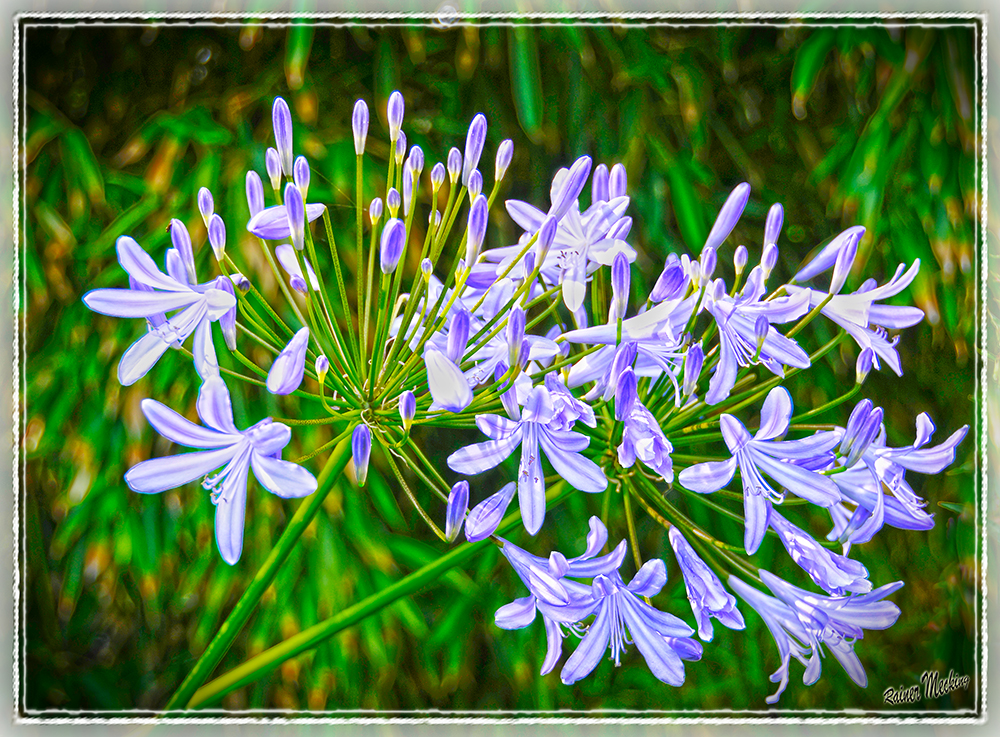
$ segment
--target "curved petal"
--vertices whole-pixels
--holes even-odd
[[[529,534],[536,535],[544,520],[546,503],[545,498],[545,480],[539,457],[538,439],[533,426],[529,425],[523,429],[524,436],[521,448],[521,457],[518,474],[518,500],[524,526]]]
[[[635,604],[632,596],[623,593],[618,596],[619,607],[633,640],[653,674],[661,681],[677,687],[682,685],[685,677],[683,663],[677,655],[660,634],[653,629]]]
[[[156,493],[182,486],[219,468],[229,462],[240,449],[239,445],[228,445],[221,448],[146,460],[132,467],[125,475],[125,481],[132,490],[143,493]]]
[[[173,410],[154,399],[147,398],[142,400],[140,406],[149,423],[160,435],[177,444],[190,448],[211,449],[232,446],[242,439],[238,433],[234,434],[200,426],[188,420]]]
[[[242,551],[247,489],[247,479],[249,471],[249,463],[243,462],[233,469],[234,477],[226,480],[234,486],[232,493],[219,498],[216,508],[215,528],[217,544],[221,555],[228,564],[233,565],[239,560]]]
[[[611,627],[611,614],[606,599],[601,604],[594,621],[590,626],[586,635],[564,665],[560,675],[561,681],[567,685],[577,682],[591,673],[600,661],[607,648],[610,637]]]
[[[528,203],[518,200],[511,199],[505,201],[505,207],[512,220],[525,231],[533,233],[539,229],[545,219],[546,214]]]
[[[268,491],[282,498],[298,498],[306,496],[317,490],[317,480],[308,470],[292,462],[270,457],[257,452],[251,452],[251,467],[256,478]]]
[[[752,452],[752,458],[758,468],[795,495],[823,507],[829,507],[841,500],[840,494],[837,486],[830,478],[810,471],[794,464],[781,462],[762,453]]]
[[[709,493],[717,491],[725,487],[731,482],[735,472],[737,461],[734,457],[726,461],[701,463],[683,470],[678,477],[678,481],[686,488],[701,493]]]
[[[608,482],[603,470],[595,463],[582,455],[563,450],[554,444],[544,430],[539,433],[541,445],[549,461],[560,476],[578,490],[592,493],[602,491],[607,487]]]
[[[424,356],[427,372],[428,386],[434,402],[430,409],[444,409],[450,412],[457,413],[462,411],[473,402],[473,393],[460,369],[442,353],[435,349],[428,349]]]
[[[118,381],[124,386],[130,386],[147,374],[171,345],[156,332],[148,332],[130,346],[123,355],[120,361],[118,369]]]
[[[214,376],[205,380],[200,388],[197,403],[199,417],[210,427],[218,431],[232,435],[241,435],[234,423],[233,414],[229,390],[221,376]]]
[[[201,295],[189,290],[179,291],[158,292],[135,289],[106,288],[92,290],[82,297],[84,304],[93,311],[105,315],[127,318],[145,318],[185,307],[201,299]]]
[[[510,630],[523,628],[531,624],[536,617],[535,597],[530,595],[514,601],[499,608],[495,615],[495,624],[502,629]]]
[[[447,460],[448,466],[454,471],[467,475],[475,475],[493,468],[510,456],[521,442],[521,431],[519,429],[503,439],[470,445],[460,449],[449,456]]]
[[[498,527],[517,489],[516,482],[510,482],[471,510],[466,520],[465,527],[466,538],[470,542],[476,542],[492,535]]]
[[[195,330],[192,347],[195,367],[202,380],[219,375],[219,365],[212,337],[210,321],[206,318],[199,322]]]
[[[777,386],[769,392],[762,407],[760,427],[754,436],[754,440],[770,440],[783,434],[787,431],[792,411],[792,401],[788,390],[781,386]]]
[[[647,561],[639,570],[636,575],[627,586],[627,589],[637,595],[654,596],[661,590],[667,579],[665,565],[661,559],[655,558]]]
[[[115,243],[119,262],[125,271],[137,281],[147,286],[168,291],[177,291],[190,293],[190,288],[165,274],[157,267],[152,259],[133,238],[126,236],[120,236]]]

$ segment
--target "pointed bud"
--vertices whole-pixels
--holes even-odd
[[[717,249],[726,239],[732,231],[741,216],[750,195],[750,184],[741,182],[731,193],[722,207],[707,239],[705,245]]]
[[[829,291],[829,294],[834,295],[839,294],[844,285],[853,265],[857,252],[858,242],[858,238],[851,238],[843,247],[840,251],[836,259]]]
[[[381,235],[380,246],[380,266],[382,273],[388,275],[394,272],[403,253],[406,241],[405,223],[401,220],[393,218],[386,222]]]
[[[856,369],[856,383],[860,384],[864,383],[874,364],[874,350],[870,347],[866,347],[860,353],[857,360]]]
[[[429,258],[424,258],[421,262],[420,267],[422,275],[425,281],[429,281],[432,274],[433,264]]]
[[[465,525],[465,534],[468,542],[477,542],[487,538],[497,530],[517,490],[517,482],[510,482],[498,491],[476,506],[469,512]]]
[[[739,245],[734,252],[734,266],[737,275],[741,275],[743,272],[748,261],[748,249],[743,245]]]
[[[623,421],[629,416],[637,400],[637,380],[633,369],[628,367],[619,374],[615,394],[615,416],[616,420]]]
[[[371,201],[369,208],[369,216],[373,226],[379,222],[383,213],[383,202],[380,198],[376,198]]]
[[[316,373],[318,378],[318,383],[323,386],[325,378],[329,371],[330,363],[326,356],[320,353],[317,357],[314,364]]]
[[[481,194],[483,187],[483,177],[477,168],[471,172],[468,178],[467,186],[468,186],[470,200],[474,200]]]
[[[462,184],[468,187],[472,172],[478,165],[485,142],[487,130],[487,122],[485,116],[479,113],[473,119],[468,130],[464,158],[464,163],[462,173]]]
[[[266,169],[272,189],[276,191],[280,190],[281,180],[281,167],[279,154],[276,149],[269,147],[266,152],[265,159]]]
[[[440,226],[442,217],[439,210],[435,210],[429,214],[428,219],[428,223],[430,227],[436,228]]]
[[[307,197],[308,190],[310,179],[310,170],[308,162],[304,156],[298,156],[293,163],[293,182],[300,192],[304,201]]]
[[[401,178],[403,211],[404,217],[409,215],[412,206],[414,185],[415,178],[411,166],[409,158],[403,166]]]
[[[760,265],[763,273],[763,278],[766,280],[776,265],[778,257],[778,248],[774,243],[770,243],[764,246]]]
[[[573,164],[563,179],[556,195],[553,199],[549,214],[560,220],[578,199],[589,176],[592,162],[590,156],[583,156]]]
[[[511,139],[505,139],[500,145],[497,150],[495,161],[495,182],[502,181],[512,160],[513,152],[513,143]]]
[[[703,278],[710,279],[717,265],[717,256],[716,249],[708,246],[703,248],[699,261],[701,265],[701,270]]]
[[[520,412],[515,388],[513,378],[510,379],[509,386],[500,396],[502,404],[505,410],[510,418],[516,420],[520,419]],[[496,366],[494,372],[494,378],[496,382],[501,382],[504,376],[508,371],[508,366],[501,360]]]
[[[359,487],[363,487],[366,481],[370,458],[372,441],[370,429],[364,424],[359,424],[355,428],[352,434],[351,449],[352,447],[352,458]]]
[[[437,192],[443,184],[446,176],[446,170],[444,165],[440,161],[434,165],[431,171],[431,176],[432,192]]]
[[[625,168],[621,163],[617,163],[611,169],[609,180],[609,198],[613,199],[627,195],[627,177]]]
[[[870,399],[865,398],[856,405],[848,420],[842,440],[837,452],[841,455],[846,455],[849,451],[868,419],[873,409],[873,404]]]
[[[626,254],[618,251],[613,260],[611,270],[611,281],[613,296],[613,307],[617,318],[624,318],[627,310],[630,291],[631,268]]]
[[[853,245],[855,254],[858,243],[865,232],[864,226],[852,226],[836,236],[826,245],[802,268],[796,273],[792,280],[799,283],[808,280],[835,265],[846,249]]]
[[[779,236],[783,222],[783,209],[781,203],[774,203],[771,207],[766,218],[764,234],[764,246],[771,244],[775,244]]]
[[[628,368],[632,366],[635,361],[637,353],[637,345],[635,341],[627,341],[619,346],[614,356],[608,378],[609,380],[602,397],[606,401],[612,397],[616,389],[619,376]]]
[[[594,167],[592,179],[591,200],[593,205],[602,202],[606,202],[610,199],[609,192],[609,172],[608,167],[602,163]]]
[[[292,121],[289,107],[283,98],[276,96],[272,111],[272,117],[276,146],[282,170],[285,176],[290,178],[292,174],[293,158],[292,135]]]
[[[700,342],[693,345],[689,348],[685,357],[684,366],[684,374],[683,393],[685,397],[691,396],[695,392],[697,385],[704,363],[704,353]]]
[[[201,187],[197,195],[197,203],[199,211],[206,226],[206,228],[214,212],[214,203],[212,194],[207,188]]]
[[[650,301],[657,303],[677,297],[685,282],[684,268],[679,261],[668,261],[650,294]]]
[[[397,167],[401,166],[407,149],[407,140],[404,132],[400,131],[395,143],[394,156]]]
[[[758,354],[760,352],[767,337],[770,329],[769,321],[765,315],[758,315],[754,327],[757,350]]]
[[[863,455],[877,435],[881,427],[883,418],[883,408],[877,407],[869,414],[851,445],[844,464],[849,469],[859,462]]]
[[[469,313],[463,310],[455,314],[450,324],[447,339],[447,348],[446,355],[456,366],[460,364],[467,348],[470,329],[470,317]]]
[[[458,149],[454,147],[450,149],[447,159],[447,166],[450,182],[455,185],[462,171],[462,157],[461,153]]]
[[[537,233],[536,248],[536,264],[543,264],[554,241],[558,228],[558,219],[554,216],[550,215],[545,218]]]
[[[517,360],[515,364],[515,367],[518,372],[522,371],[529,361],[531,345],[528,339],[524,338],[521,342],[517,356]]]
[[[235,288],[244,293],[250,290],[251,284],[248,278],[238,272],[231,272],[229,277]]]
[[[304,248],[305,226],[305,207],[300,190],[292,183],[288,183],[285,188],[284,195],[284,201],[289,224],[292,243],[296,249],[300,251]]]
[[[266,386],[270,393],[280,395],[289,395],[298,388],[303,380],[306,354],[309,338],[309,331],[308,327],[303,327],[293,337],[274,361],[267,377]]]
[[[394,218],[397,216],[401,203],[401,197],[399,192],[394,188],[390,188],[386,196],[386,205],[389,211],[390,217]]]
[[[256,215],[265,208],[264,192],[262,181],[259,175],[256,171],[251,170],[247,172],[246,179],[246,194],[249,212],[251,217]]]
[[[419,178],[424,168],[425,162],[424,153],[421,147],[415,144],[410,150],[408,160],[410,163],[411,172],[415,178]]]
[[[488,205],[486,197],[480,194],[473,202],[469,212],[465,262],[467,268],[471,268],[478,259],[485,236],[488,222]]]
[[[724,280],[721,278],[717,278],[712,283],[710,288],[707,293],[711,296],[712,301],[719,301],[726,295],[726,286]]]
[[[404,114],[404,100],[402,95],[399,91],[395,91],[390,94],[387,106],[387,119],[389,127],[390,137],[390,141],[395,142],[399,136]]]
[[[400,395],[398,402],[398,407],[400,418],[404,429],[407,433],[412,425],[416,409],[416,401],[414,393],[408,389]]]
[[[189,285],[197,282],[192,244],[189,232],[183,222],[175,218],[170,221],[169,229],[172,245],[178,251],[188,276]]]
[[[208,222],[208,237],[215,256],[218,261],[222,261],[225,253],[226,239],[226,231],[224,223],[221,217],[217,214],[212,214]]]
[[[461,529],[468,510],[469,494],[469,485],[467,481],[460,481],[453,486],[449,495],[446,510],[446,518],[445,533],[446,541],[450,543],[454,541]]]
[[[352,126],[354,141],[356,155],[360,156],[364,153],[369,124],[369,112],[367,104],[364,100],[358,99],[355,104],[352,117]]]
[[[508,363],[511,365],[518,365],[518,358],[521,344],[525,337],[526,323],[526,316],[523,308],[519,305],[515,305],[511,310],[507,323],[505,335],[506,341],[508,345]]]

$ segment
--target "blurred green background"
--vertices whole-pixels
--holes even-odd
[[[274,95],[288,98],[295,118],[295,147],[314,167],[309,199],[330,204],[337,233],[351,233],[354,201],[350,111],[359,96],[373,108],[368,167],[372,188],[387,154],[384,103],[394,88],[406,95],[405,131],[433,163],[463,141],[470,118],[481,110],[490,121],[485,163],[503,138],[513,138],[516,150],[503,195],[544,204],[553,172],[586,152],[598,162],[626,164],[640,273],[632,293],[645,294],[670,251],[697,253],[730,188],[745,180],[754,187],[746,213],[719,258],[724,265],[739,242],[758,259],[764,216],[772,201],[786,207],[777,278],[787,278],[815,247],[850,224],[868,227],[850,289],[871,275],[884,282],[900,263],[921,259],[921,274],[896,303],[916,302],[928,319],[905,332],[899,346],[905,374],[873,373],[861,393],[885,408],[892,446],[912,443],[915,414],[927,410],[938,425],[937,442],[974,418],[976,327],[977,38],[971,27],[851,26],[590,26],[567,23],[548,26],[198,26],[51,26],[22,30],[26,100],[23,306],[27,340],[24,448],[28,564],[25,705],[28,709],[160,709],[186,674],[277,539],[295,505],[251,487],[243,558],[231,568],[215,550],[212,504],[197,484],[151,497],[129,492],[121,477],[137,461],[173,451],[145,424],[138,402],[151,395],[192,417],[198,380],[188,360],[172,351],[143,381],[123,389],[114,376],[120,355],[144,328],[136,321],[95,316],[79,300],[89,288],[126,285],[113,251],[117,235],[131,234],[162,264],[171,216],[189,224],[203,281],[214,268],[193,194],[207,185],[254,282],[275,292],[265,264],[246,243],[245,171],[263,172]],[[546,648],[541,624],[509,633],[493,626],[495,608],[525,593],[504,560],[492,549],[416,596],[402,601],[224,699],[226,709],[529,710],[592,709],[621,710],[764,709],[779,655],[759,616],[743,605],[749,630],[737,634],[718,626],[701,662],[689,664],[683,689],[656,682],[632,647],[618,669],[606,661],[573,688],[537,674]],[[858,689],[831,656],[818,683],[806,689],[796,663],[781,709],[883,709],[882,690],[915,683],[928,668],[971,675],[972,687],[913,709],[971,709],[978,703],[975,439],[969,435],[950,470],[938,477],[909,476],[938,522],[930,533],[884,529],[871,543],[854,549],[876,586],[901,579],[908,584],[892,598],[903,611],[896,625],[857,644],[870,686]],[[335,488],[217,673],[365,597],[442,554],[403,495],[375,470],[361,494],[347,478]],[[538,538],[512,537],[533,552],[582,550],[587,516],[600,513],[600,499],[578,494],[552,512]],[[851,344],[789,385],[799,407],[821,405],[852,384],[856,347]],[[681,580],[660,528],[643,518],[638,527],[645,557],[663,555],[670,580],[654,603],[693,623]],[[290,411],[284,400],[232,385],[238,425]],[[754,561],[804,587],[807,581],[770,537]],[[487,246],[506,245],[519,235],[502,208],[496,207]],[[286,457],[301,455],[332,436],[297,428]],[[455,436],[426,433],[421,442],[440,460],[458,445]],[[510,476],[509,468],[473,484],[473,504]],[[618,503],[607,523],[613,542],[626,535]],[[828,531],[829,519],[817,511],[808,527],[817,537]],[[813,348],[833,334],[822,324],[806,341]],[[844,423],[848,409],[841,408],[823,419]]]

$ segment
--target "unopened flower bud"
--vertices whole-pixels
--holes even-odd
[[[590,156],[582,156],[572,165],[560,184],[557,193],[552,199],[552,204],[549,214],[560,220],[577,200],[589,176],[592,162]]]
[[[355,104],[352,117],[352,126],[354,141],[356,155],[360,156],[364,153],[369,124],[369,112],[367,104],[364,100],[358,99]]]
[[[261,179],[255,170],[247,171],[246,180],[246,194],[249,212],[251,217],[256,215],[265,208],[263,185]]]
[[[764,234],[764,244],[765,248],[769,244],[775,244],[780,233],[783,221],[783,209],[781,203],[774,203],[771,207],[766,218]]]
[[[841,455],[846,455],[849,451],[865,424],[873,408],[873,404],[870,399],[866,398],[860,401],[855,407],[849,417],[842,440],[837,452]]]
[[[440,161],[434,165],[431,171],[431,176],[432,192],[437,192],[443,184],[446,176],[446,170],[444,165]]]
[[[554,240],[558,227],[558,219],[554,216],[550,215],[545,218],[537,233],[536,248],[536,264],[544,264],[546,258]]]
[[[209,220],[208,229],[209,242],[218,261],[222,261],[225,253],[226,239],[226,231],[224,223],[221,217],[217,214],[213,214]]]
[[[630,290],[631,268],[626,253],[620,252],[614,256],[611,269],[611,281],[613,297],[613,306],[616,318],[624,318],[627,309]]]
[[[422,275],[425,281],[429,281],[432,274],[433,264],[429,258],[424,258],[421,262],[420,267]]]
[[[399,192],[396,188],[392,187],[389,190],[386,196],[386,205],[389,211],[391,217],[395,218],[399,210],[401,203],[401,196]]]
[[[468,130],[464,158],[464,163],[462,171],[462,184],[468,187],[471,175],[478,165],[485,142],[487,130],[487,122],[485,116],[479,112],[473,119]]]
[[[465,525],[465,532],[468,542],[477,542],[487,538],[497,530],[517,490],[517,482],[510,482],[497,492],[473,508],[469,513]]]
[[[611,169],[609,179],[609,199],[614,199],[620,197],[625,196],[627,192],[627,177],[625,168],[621,163],[617,163]]]
[[[387,221],[381,235],[380,246],[380,266],[382,273],[387,275],[394,272],[402,255],[405,246],[406,238],[405,225],[402,220],[393,218]]]
[[[407,149],[407,140],[404,132],[400,131],[395,143],[394,155],[396,166],[401,166]]]
[[[716,249],[723,243],[732,231],[741,216],[750,195],[750,185],[744,182],[737,186],[729,196],[721,209],[706,241],[706,245]]]
[[[292,135],[292,121],[289,108],[285,100],[280,97],[276,97],[272,109],[272,117],[276,146],[280,161],[281,169],[286,177],[292,177],[293,156]]]
[[[717,256],[716,249],[708,246],[706,246],[702,251],[700,258],[701,269],[703,278],[707,279],[711,278],[717,264]]]
[[[175,218],[170,221],[169,227],[171,240],[173,246],[178,252],[184,265],[188,276],[188,280],[190,284],[195,284],[197,280],[196,277],[192,243],[189,232],[183,222]]]
[[[477,168],[471,172],[468,178],[467,184],[470,200],[474,200],[481,194],[483,186],[483,177]]]
[[[466,311],[462,310],[454,315],[450,324],[447,339],[447,347],[446,354],[451,361],[456,365],[460,364],[467,348],[470,329],[470,314]]]
[[[879,407],[871,411],[851,444],[844,462],[845,467],[850,468],[859,462],[863,455],[877,435],[881,427],[883,416],[883,409]]]
[[[684,375],[683,392],[685,397],[690,396],[695,392],[702,369],[704,361],[704,353],[700,342],[693,345],[688,349],[684,362]]]
[[[453,542],[462,528],[468,509],[469,495],[469,485],[467,481],[459,481],[452,488],[447,501],[446,514],[445,537],[447,542]]]
[[[305,226],[305,207],[300,190],[293,183],[288,183],[285,188],[284,199],[292,243],[296,249],[300,251],[304,248]]]
[[[404,217],[409,215],[413,199],[413,194],[415,177],[413,175],[409,158],[403,166],[401,178],[403,211]]]
[[[829,294],[834,295],[839,294],[843,287],[850,272],[857,253],[858,242],[858,238],[850,238],[840,251],[836,259],[830,286]]]
[[[310,170],[308,162],[304,156],[298,156],[293,163],[293,182],[299,190],[304,201],[307,197],[308,190],[310,179]]]
[[[874,350],[870,347],[866,347],[859,354],[856,365],[856,383],[861,384],[865,381],[873,366],[874,360]]]
[[[454,147],[450,149],[447,159],[447,166],[450,182],[455,184],[462,172],[462,157],[461,153],[458,149]]]
[[[359,487],[364,487],[366,481],[371,451],[371,432],[367,425],[363,424],[359,424],[355,428],[352,434],[351,449],[352,447],[352,458]]]
[[[383,213],[383,202],[381,198],[376,198],[371,201],[369,208],[369,216],[373,226],[379,222]]]
[[[763,251],[760,265],[763,273],[763,278],[766,280],[776,265],[778,257],[778,248],[773,242],[765,245]]]
[[[465,261],[467,268],[471,268],[478,259],[484,238],[488,222],[488,203],[486,197],[481,194],[475,198],[469,211]]]
[[[609,172],[608,167],[602,163],[594,167],[592,178],[591,196],[592,204],[596,204],[600,202],[606,202],[610,199],[609,192]]]
[[[615,393],[615,416],[616,420],[623,421],[629,416],[637,400],[637,381],[633,368],[629,366],[621,372],[618,378]]]
[[[668,261],[656,282],[650,294],[650,300],[655,303],[676,297],[684,286],[685,280],[684,268],[679,261]]]
[[[505,336],[508,347],[508,363],[513,366],[518,364],[518,355],[522,341],[524,340],[526,327],[526,316],[523,308],[519,305],[515,305],[511,310],[507,323]]]
[[[418,179],[424,168],[425,162],[424,153],[421,147],[415,144],[410,150],[408,158],[410,165],[412,175]]]
[[[298,388],[303,380],[306,356],[310,333],[308,327],[303,327],[294,335],[286,346],[275,359],[267,376],[266,387],[270,393],[280,395],[289,395]]]
[[[387,106],[387,119],[389,127],[390,137],[390,141],[395,142],[399,136],[404,114],[404,100],[402,95],[399,91],[395,91],[390,94]]]
[[[321,354],[315,359],[315,369],[318,379],[319,384],[323,385],[326,376],[330,367],[330,363],[326,356]]]
[[[501,181],[504,177],[512,159],[513,153],[513,143],[511,139],[505,139],[500,145],[497,150],[495,161],[495,182]]]
[[[197,195],[197,201],[198,209],[207,228],[214,212],[214,203],[212,193],[205,187],[201,187]]]
[[[770,323],[765,315],[758,315],[754,327],[755,336],[758,354],[760,352],[768,335],[770,328]]]
[[[743,245],[739,245],[734,252],[734,267],[737,275],[742,274],[748,261],[748,249]]]
[[[408,432],[412,425],[416,410],[416,401],[414,393],[409,390],[405,390],[400,396],[398,402],[398,409],[404,431]]]
[[[279,191],[281,183],[281,167],[279,154],[273,147],[269,147],[266,151],[265,160],[266,169],[272,189],[275,191]]]
[[[251,284],[248,278],[240,272],[233,272],[228,275],[234,286],[234,287],[245,293],[250,290]]]

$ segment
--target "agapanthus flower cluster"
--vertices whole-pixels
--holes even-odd
[[[122,235],[116,248],[129,286],[94,290],[83,301],[100,314],[145,320],[145,331],[122,356],[117,375],[123,386],[140,381],[170,348],[190,354],[201,385],[196,404],[199,425],[150,397],[140,405],[152,428],[173,443],[197,450],[141,461],[124,476],[135,492],[161,492],[199,479],[215,505],[217,546],[227,564],[240,561],[250,476],[278,497],[302,497],[318,489],[312,465],[348,457],[359,494],[373,472],[394,479],[444,548],[463,534],[470,545],[491,539],[530,593],[495,612],[500,629],[525,628],[541,614],[548,648],[540,673],[553,672],[568,641],[575,644],[559,673],[571,685],[598,669],[608,650],[615,666],[639,662],[627,652],[633,643],[656,679],[676,687],[685,682],[684,660],[697,661],[714,635],[712,619],[733,631],[745,628],[747,605],[761,617],[776,639],[781,665],[773,677],[785,689],[793,656],[805,666],[804,683],[815,683],[826,646],[862,687],[865,671],[853,649],[866,630],[885,629],[901,614],[887,598],[904,583],[874,585],[864,564],[849,555],[886,526],[926,531],[935,523],[905,473],[937,474],[952,463],[967,426],[932,446],[933,421],[921,412],[911,446],[889,447],[883,410],[868,399],[857,401],[844,424],[802,425],[785,381],[807,370],[848,336],[857,346],[856,382],[843,396],[812,412],[832,412],[860,392],[867,374],[885,364],[901,375],[898,331],[923,319],[916,307],[884,304],[912,282],[920,264],[903,265],[881,286],[873,279],[844,294],[864,228],[852,227],[832,239],[786,283],[775,283],[783,208],[771,206],[759,245],[728,244],[752,192],[742,183],[728,197],[698,254],[669,253],[650,293],[639,294],[631,281],[637,258],[626,168],[581,155],[553,174],[547,203],[496,202],[515,157],[514,142],[493,135],[483,114],[472,117],[466,138],[430,164],[437,141],[406,134],[404,96],[394,91],[386,102],[388,141],[384,186],[364,186],[370,115],[361,99],[351,115],[357,178],[353,226],[344,227],[315,196],[308,158],[295,155],[291,110],[281,97],[272,106],[274,145],[265,152],[266,180],[255,170],[246,174],[246,210],[217,213],[212,192],[202,188],[194,205],[202,223],[173,219],[162,269],[132,236]],[[236,380],[281,397],[292,418],[299,403],[313,403],[336,439],[293,462],[281,459],[297,421],[265,418],[243,431],[235,426],[227,383]],[[585,491],[594,510],[583,555],[537,557],[497,534],[529,540],[544,530],[553,499]],[[644,548],[635,531],[635,514],[645,514],[664,528],[691,610],[665,613],[666,550]],[[801,571],[802,588],[757,567],[752,558],[770,534]],[[696,524],[685,508],[709,503],[742,522],[744,556],[713,526]],[[428,429],[460,430],[442,468],[419,447]],[[259,250],[281,295],[264,293],[246,249]],[[491,224],[508,217],[520,231],[515,243],[500,242]],[[820,346],[806,326],[826,319],[836,338]],[[608,524],[629,538],[608,552]],[[818,515],[831,529],[825,541],[810,534]],[[213,262],[215,275],[200,283],[195,263]],[[248,357],[250,344],[270,361],[258,366]],[[214,333],[219,332],[227,350],[217,354]]]

